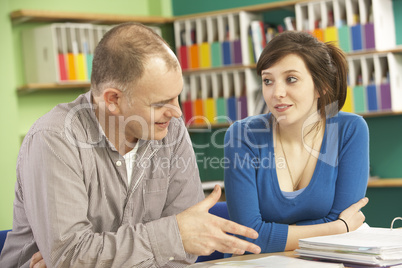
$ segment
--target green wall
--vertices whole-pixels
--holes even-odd
[[[242,0],[204,0],[200,1],[188,0],[172,0],[173,14],[175,16],[186,15],[190,14],[206,12],[219,10],[226,9],[241,7],[252,5],[263,4],[273,2],[280,2],[286,0],[250,0],[246,1]]]
[[[85,89],[46,91],[39,91],[17,95],[16,88],[24,84],[23,61],[21,50],[21,41],[20,34],[22,29],[41,25],[41,23],[32,23],[13,25],[9,17],[9,13],[15,10],[23,9],[67,11],[114,14],[164,16],[171,17],[171,0],[117,0],[112,2],[104,0],[91,1],[73,0],[66,1],[56,0],[0,0],[0,31],[2,35],[2,42],[0,42],[0,72],[2,84],[2,103],[0,107],[0,124],[2,125],[0,133],[0,168],[1,172],[0,179],[0,230],[12,228],[12,209],[14,197],[14,186],[16,179],[15,171],[18,152],[22,138],[29,128],[37,119],[59,103],[68,102],[76,98],[78,94],[85,92]],[[163,34],[173,35],[171,25],[163,26]]]

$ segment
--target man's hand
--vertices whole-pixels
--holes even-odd
[[[176,216],[179,228],[185,251],[188,253],[196,255],[209,255],[216,250],[225,253],[242,254],[246,251],[257,254],[262,250],[256,245],[226,233],[239,235],[253,239],[258,238],[258,233],[254,230],[225,219],[216,216],[208,213],[209,209],[214,206],[219,199],[221,194],[220,186],[216,185],[213,192],[207,198],[195,205],[180,213]]]
[[[38,251],[32,256],[29,268],[46,268],[46,265],[44,260],[40,252]]]

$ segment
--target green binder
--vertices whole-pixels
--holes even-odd
[[[222,54],[221,47],[222,47],[220,42],[215,42],[211,43],[211,63],[212,67],[221,67],[222,65]]]
[[[367,112],[366,97],[366,92],[365,87],[361,85],[358,85],[353,88],[354,112],[357,113],[363,113]]]
[[[346,25],[345,25],[338,28],[338,32],[339,44],[340,48],[345,52],[350,52],[351,50],[350,30],[350,28]]]

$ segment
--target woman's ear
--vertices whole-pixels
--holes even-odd
[[[121,102],[123,93],[119,90],[114,88],[108,88],[103,91],[103,97],[105,104],[106,107],[109,112],[114,115],[118,115],[121,111]]]

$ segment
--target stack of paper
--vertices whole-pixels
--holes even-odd
[[[301,257],[308,257],[322,259],[333,260],[350,263],[377,266],[381,267],[402,264],[402,229],[396,229],[376,228],[370,227],[343,234],[317,237],[298,240],[300,249],[296,250]]]

